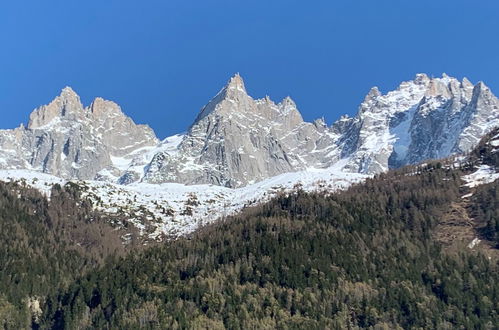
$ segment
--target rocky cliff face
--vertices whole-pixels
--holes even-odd
[[[333,127],[340,131],[342,152],[342,158],[348,158],[347,170],[364,173],[375,173],[387,170],[389,168],[420,162],[426,159],[442,158],[454,153],[462,153],[471,150],[484,135],[499,125],[499,101],[481,81],[475,87],[466,78],[461,81],[445,75],[441,78],[430,78],[423,74],[418,74],[414,80],[402,83],[398,89],[383,95],[375,87],[371,90],[360,107],[356,117],[335,123]]]
[[[378,173],[389,168],[468,151],[477,144],[480,138],[499,125],[499,101],[482,82],[474,85],[465,78],[462,82],[450,77],[432,78],[419,73],[414,80],[402,83],[396,90],[383,95],[377,88],[372,88],[360,106],[357,115],[352,118],[345,116],[328,127],[322,119],[311,123],[304,121],[295,104],[289,97],[276,104],[270,98],[254,99],[247,94],[242,78],[238,74],[201,110],[186,134],[174,136],[159,142],[149,127],[135,124],[115,103],[98,98],[88,107],[84,108],[75,92],[66,87],[52,103],[34,110],[26,127],[0,131],[0,169],[32,169],[69,179],[98,179],[126,184],[131,182],[200,184],[205,183],[231,187],[240,187],[283,173],[313,168],[341,167],[345,172]]]
[[[113,162],[113,158],[122,157],[147,146],[155,146],[158,142],[152,130],[146,126],[134,124],[132,120],[124,115],[117,104],[98,98],[94,100],[90,107],[84,108],[78,96],[72,89],[67,87],[50,103],[35,110],[30,116],[28,127],[21,126],[13,130],[3,130],[0,134],[1,164],[2,168],[15,169],[32,169],[51,174],[67,179],[97,179],[101,177],[97,174],[104,169],[118,174],[119,170]]]
[[[244,84],[240,76],[236,75],[229,82],[201,111],[174,153],[166,151],[156,154],[146,172],[144,180],[151,183],[176,182],[192,184],[207,183],[232,187],[238,187],[283,173],[295,171],[313,165],[321,164],[323,157],[316,157],[317,147],[327,148],[333,145],[333,140],[329,137],[327,129],[323,123],[315,124],[304,122],[293,101],[289,97],[277,104],[267,98],[256,100],[247,95]]]

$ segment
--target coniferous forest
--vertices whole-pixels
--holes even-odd
[[[282,196],[206,227],[187,237],[143,248],[121,245],[119,237],[79,194],[75,186],[54,187],[50,201],[23,184],[0,184],[0,323],[6,329],[38,328],[43,329],[330,329],[497,329],[499,322],[499,271],[497,247],[499,243],[498,182],[482,185],[473,190],[471,198],[465,201],[462,196],[471,190],[463,184],[462,176],[473,171],[479,162],[498,168],[498,157],[483,142],[470,156],[468,161],[456,167],[452,161],[432,162],[424,165],[404,167],[375,177],[341,192],[305,193],[298,188],[294,193]],[[449,232],[449,222],[459,220],[452,212],[459,208],[466,211],[477,226],[473,230],[482,241],[482,248],[472,249],[459,240],[459,232]]]

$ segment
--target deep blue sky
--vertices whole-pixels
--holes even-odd
[[[216,93],[235,72],[240,72],[251,95],[258,98],[268,95],[277,102],[288,94],[294,99],[307,121],[324,116],[329,124],[344,113],[353,114],[371,86],[376,85],[385,92],[396,87],[400,81],[411,79],[419,71],[440,77],[442,71],[459,78],[466,76],[473,82],[484,81],[499,95],[499,1],[423,0],[306,1],[280,0],[253,1],[91,0],[19,0],[0,3],[0,96],[1,128],[12,128],[27,120],[32,109],[53,99],[65,85],[73,86],[87,105],[96,95],[113,100],[138,123],[149,123],[161,138],[184,130],[192,121],[201,107]]]

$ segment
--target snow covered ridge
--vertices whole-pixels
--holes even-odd
[[[208,183],[233,187],[241,187],[283,173],[303,170],[310,167],[326,168],[342,162],[344,171],[368,174],[378,173],[409,164],[415,164],[428,159],[444,158],[452,154],[460,154],[471,150],[483,136],[499,125],[499,101],[483,83],[473,84],[466,79],[459,81],[444,74],[441,78],[431,78],[419,73],[414,80],[401,83],[396,90],[383,94],[376,88],[371,89],[354,118],[344,117],[328,127],[322,119],[309,124],[303,120],[296,105],[289,97],[276,104],[269,98],[255,100],[247,94],[241,76],[236,76],[205,106],[177,146],[177,153],[165,152],[157,153],[148,165],[143,180],[151,183],[174,182],[191,184]]]
[[[47,174],[42,173],[34,171],[26,170],[0,170],[0,181],[7,182],[16,182],[27,185],[40,191],[44,195],[50,198],[51,188],[56,184],[63,186],[66,182],[66,180]]]
[[[326,189],[330,191],[344,188],[373,174],[406,165],[468,152],[478,144],[481,138],[499,126],[499,101],[482,81],[474,85],[465,78],[460,81],[445,74],[438,79],[419,73],[413,80],[402,82],[396,90],[383,94],[376,88],[371,89],[359,107],[357,115],[353,117],[344,116],[328,127],[323,119],[305,123],[292,98],[288,97],[276,103],[269,98],[255,99],[248,95],[242,77],[235,75],[201,110],[187,131],[160,141],[148,126],[135,124],[116,103],[98,97],[87,107],[83,106],[78,95],[68,86],[50,104],[37,108],[30,116],[29,123],[12,130],[0,130],[0,181],[21,180],[49,195],[52,184],[76,183],[98,210],[110,215],[117,226],[124,226],[126,220],[138,228],[143,236],[152,239],[183,235],[219,218],[236,212],[245,206],[265,201],[281,192],[290,192],[298,184],[308,191]],[[495,177],[489,168],[484,167],[469,176],[469,182],[484,182]],[[494,146],[499,145],[497,136],[489,142]]]
[[[299,187],[306,191],[325,191],[332,192],[339,189],[345,189],[353,183],[362,182],[368,175],[353,173],[345,173],[337,168],[321,169],[311,169],[304,171],[284,174],[262,181],[258,183],[235,189],[213,185],[186,185],[174,183],[155,184],[141,183],[136,183],[125,185],[100,181],[71,181],[79,186],[85,198],[89,198],[97,210],[112,217],[115,226],[123,226],[125,221],[134,225],[139,231],[141,236],[148,240],[161,240],[167,237],[176,237],[191,233],[201,226],[208,224],[222,217],[236,213],[245,207],[266,201],[280,193],[289,193]],[[39,190],[48,196],[52,185],[57,184],[65,185],[66,181],[57,177],[28,170],[2,170],[0,174],[0,181],[20,181]]]

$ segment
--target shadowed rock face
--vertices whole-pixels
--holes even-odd
[[[378,173],[390,168],[469,151],[486,134],[499,125],[499,101],[482,82],[474,85],[465,78],[461,81],[451,77],[431,78],[419,73],[412,81],[404,82],[395,90],[383,95],[376,87],[371,89],[361,104],[356,117],[343,116],[329,128],[322,119],[310,123],[304,121],[293,101],[288,97],[276,104],[269,97],[254,99],[247,94],[242,78],[238,75],[233,76],[224,88],[202,109],[186,133],[159,141],[148,126],[136,125],[115,103],[98,98],[88,107],[83,107],[77,94],[69,88],[65,88],[50,104],[40,107],[32,113],[27,127],[0,131],[0,169],[34,169],[68,179],[100,179],[125,184],[138,181],[153,183],[174,182],[188,184],[210,184],[238,187],[280,174],[310,168],[340,167],[347,171],[366,173]]]

